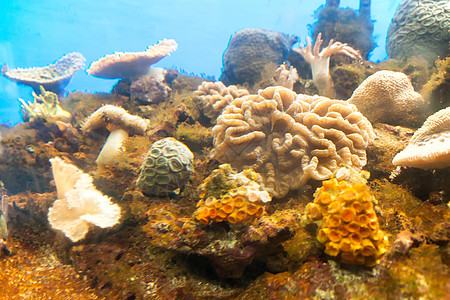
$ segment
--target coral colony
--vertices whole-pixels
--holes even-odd
[[[45,295],[49,298],[208,299],[385,299],[394,296],[411,299],[443,299],[448,297],[448,255],[450,232],[450,122],[448,35],[450,9],[445,1],[403,0],[389,29],[388,50],[392,59],[378,63],[364,61],[356,45],[329,34],[332,22],[345,25],[331,19],[314,27],[328,30],[298,49],[292,48],[298,37],[261,29],[245,29],[233,35],[224,54],[221,82],[151,66],[177,49],[177,42],[166,38],[142,52],[115,52],[92,63],[86,73],[97,77],[120,79],[109,94],[74,92],[64,97],[63,91],[76,71],[84,67],[84,57],[74,51],[46,67],[22,69],[1,68],[3,77],[33,87],[33,103],[19,98],[24,122],[11,128],[1,128],[0,177],[2,184],[2,206],[0,212],[0,267],[6,288],[0,291],[0,297]],[[438,59],[435,69],[416,64],[420,59],[407,57],[426,48],[426,59]],[[319,24],[330,11],[349,14],[338,7],[340,1],[326,1]],[[330,55],[344,53],[336,62],[330,65]],[[339,91],[350,99],[335,99]],[[370,23],[370,12],[366,15],[364,26]],[[323,39],[330,42],[322,50]],[[372,39],[360,43],[370,45]]]

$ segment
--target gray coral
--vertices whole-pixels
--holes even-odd
[[[450,8],[448,0],[405,0],[399,6],[389,28],[386,47],[390,58],[404,58],[414,56],[421,56],[433,61],[439,56],[444,57],[449,54],[448,42],[450,38]]]

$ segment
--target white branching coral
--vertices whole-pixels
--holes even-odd
[[[89,116],[81,126],[81,130],[85,133],[101,128],[108,128],[110,133],[96,161],[97,165],[102,166],[111,164],[115,157],[122,152],[122,143],[130,135],[138,134],[143,135],[149,127],[149,121],[138,116],[129,114],[126,110],[121,107],[110,105],[105,105],[98,109]]]
[[[48,219],[50,224],[54,229],[62,231],[72,242],[77,242],[85,237],[89,229],[89,223],[104,228],[111,227],[118,223],[121,215],[119,206],[111,202],[110,198],[104,195],[95,188],[92,177],[84,173],[75,166],[66,162],[59,157],[55,157],[50,160],[55,183],[57,191],[57,199],[49,210],[48,215]]]
[[[323,42],[321,33],[319,33],[313,48],[311,38],[307,37],[307,46],[300,45],[301,49],[294,49],[292,50],[302,55],[307,62],[311,65],[313,81],[314,85],[319,89],[319,95],[334,98],[335,91],[332,79],[329,73],[329,64],[331,55],[336,54],[344,54],[355,60],[363,60],[359,52],[346,44],[339,42],[335,42],[331,39],[327,47],[321,50],[320,49]]]

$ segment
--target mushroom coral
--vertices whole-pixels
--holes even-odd
[[[50,161],[57,192],[57,199],[49,210],[48,215],[48,219],[50,224],[54,229],[61,230],[72,242],[76,242],[84,238],[89,229],[89,223],[93,224],[102,228],[112,227],[119,222],[120,216],[120,207],[116,204],[111,203],[110,198],[104,195],[95,188],[92,177],[84,173],[75,166],[66,162],[59,157],[53,157]]]
[[[85,133],[90,132],[99,128],[108,128],[110,133],[96,161],[98,166],[103,166],[111,164],[115,157],[122,152],[122,143],[129,135],[138,134],[143,135],[149,126],[149,120],[142,119],[141,117],[129,114],[126,110],[121,107],[110,105],[105,105],[98,109],[89,116],[81,126],[81,130]]]

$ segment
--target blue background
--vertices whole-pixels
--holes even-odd
[[[0,64],[7,63],[10,68],[21,68],[46,66],[67,53],[77,51],[87,58],[86,67],[93,61],[115,51],[140,51],[164,38],[176,39],[179,49],[158,63],[159,67],[175,67],[190,73],[219,77],[222,65],[222,55],[232,34],[245,28],[264,28],[299,36],[303,44],[308,33],[307,25],[314,22],[314,11],[326,1],[298,0],[167,0],[117,0],[113,1],[97,0],[40,0],[0,0],[3,15],[0,19]],[[21,121],[18,99],[32,100],[30,87],[18,86],[0,75],[0,121],[12,124]],[[373,51],[370,61],[386,60],[385,42],[387,29],[400,0],[372,0],[372,19],[376,21],[374,33],[378,47]],[[83,71],[79,71],[67,87],[67,91],[109,91],[116,80],[105,80],[89,76]],[[359,8],[359,0],[341,0],[341,7]]]

